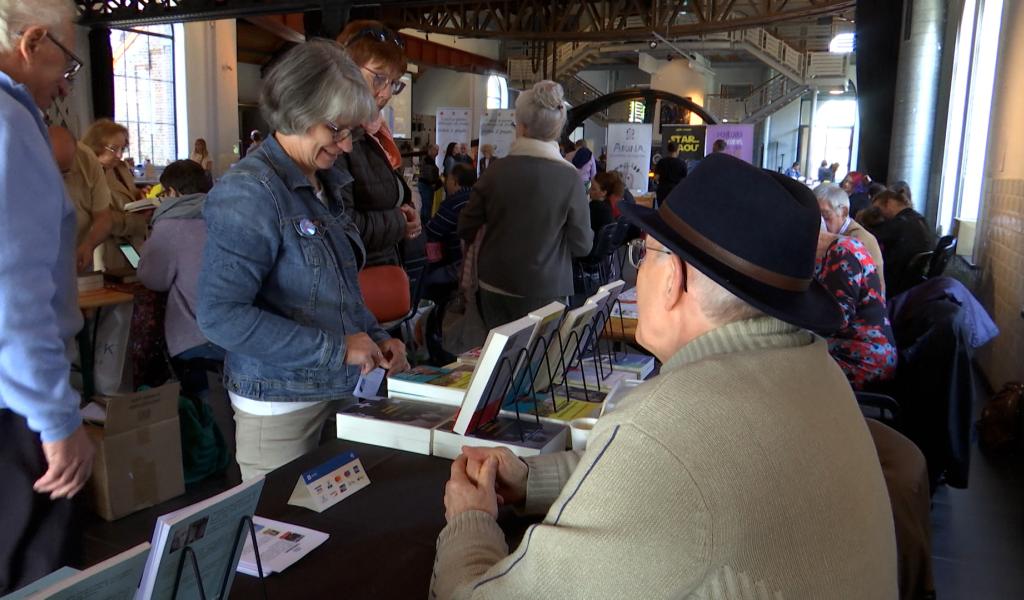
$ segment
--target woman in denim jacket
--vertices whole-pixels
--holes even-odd
[[[398,371],[407,368],[404,344],[387,336],[363,302],[356,275],[367,257],[359,235],[344,208],[343,188],[352,180],[349,174],[332,167],[339,155],[352,149],[352,128],[373,116],[376,107],[358,68],[335,41],[318,40],[301,44],[284,55],[265,80],[261,96],[261,112],[275,133],[227,173],[209,195],[204,210],[208,233],[199,285],[198,323],[209,340],[226,349],[225,382],[235,415],[237,458],[244,480],[262,475],[316,448],[324,423],[351,394],[359,376],[378,366]]]

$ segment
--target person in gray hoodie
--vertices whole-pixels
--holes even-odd
[[[207,387],[204,360],[224,361],[224,351],[207,340],[198,327],[196,320],[197,289],[207,231],[202,212],[207,193],[211,187],[209,179],[201,166],[190,160],[180,160],[167,165],[159,180],[164,189],[165,198],[152,217],[152,234],[143,247],[137,273],[139,280],[150,290],[169,293],[164,325],[166,341],[173,365],[181,382],[184,395],[195,398],[202,396]]]

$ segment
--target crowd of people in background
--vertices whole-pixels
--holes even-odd
[[[377,21],[351,21],[336,39],[299,43],[270,67],[259,100],[268,135],[253,130],[244,158],[213,181],[216,167],[205,139],[196,139],[189,158],[166,165],[159,178],[161,204],[136,212],[127,206],[147,195],[126,161],[130,135],[125,126],[103,118],[90,125],[79,141],[62,126],[46,129],[39,112],[68,90],[73,72],[55,39],[73,44],[72,14],[56,0],[58,19],[43,23],[21,10],[17,39],[0,39],[0,108],[7,161],[0,176],[9,252],[0,253],[5,292],[0,299],[0,432],[11,449],[0,463],[0,473],[19,497],[4,509],[5,548],[57,532],[46,543],[64,549],[72,497],[88,479],[92,451],[78,418],[78,395],[67,386],[67,348],[81,324],[73,273],[99,268],[115,273],[128,267],[122,244],[142,251],[136,274],[148,289],[169,294],[164,328],[167,350],[187,395],[205,395],[205,371],[196,361],[223,361],[224,382],[236,422],[235,455],[245,480],[267,473],[316,448],[326,421],[351,397],[359,376],[379,367],[393,373],[408,368],[406,344],[379,324],[360,294],[360,272],[396,266],[408,274],[409,286],[442,304],[458,289],[471,259],[484,332],[578,293],[573,265],[594,253],[600,232],[624,219],[633,229],[636,268],[648,257],[639,280],[641,308],[672,327],[648,322],[636,335],[675,374],[666,380],[685,390],[690,384],[681,365],[708,356],[775,347],[774,371],[762,373],[781,397],[833,397],[861,389],[893,377],[897,357],[885,301],[906,289],[912,259],[936,243],[903,182],[872,193],[870,178],[856,171],[810,192],[800,181],[799,162],[783,175],[755,168],[724,154],[724,141],[690,174],[674,143],[654,168],[657,188],[654,210],[639,208],[621,179],[582,139],[561,152],[567,107],[561,85],[546,80],[519,94],[515,103],[516,139],[506,155],[496,159],[494,146],[449,142],[438,167],[438,146],[426,146],[416,182],[406,180],[402,153],[381,111],[403,90],[407,64],[402,36]],[[607,486],[644,468],[649,451],[679,478],[645,474],[645,526],[658,522],[659,510],[674,516],[659,540],[732,521],[731,511],[684,486],[679,436],[644,433],[658,421],[641,414],[620,423],[626,450],[612,449],[609,468],[588,453],[585,472],[614,469]],[[490,505],[469,499],[480,481],[465,457],[455,462],[447,499],[450,525],[439,541],[434,591],[464,591],[501,557],[492,552],[475,573],[450,557],[483,547],[477,538],[493,537],[495,471],[526,498],[524,464],[500,454],[480,454],[490,470]],[[880,478],[867,434],[824,418],[817,421],[858,460],[833,478],[844,492],[862,497],[860,522],[849,515],[846,539],[860,539],[859,558],[876,564],[831,591],[888,586],[895,566]],[[807,506],[795,521],[783,516],[784,497],[800,497],[801,486],[761,481],[776,499],[769,527],[737,530],[712,570],[703,541],[672,550],[670,568],[716,590],[733,558],[792,578],[792,590],[809,586],[788,555],[749,553],[744,536],[758,535],[766,544],[825,509]],[[638,509],[588,486],[566,518],[603,528],[606,519],[632,519]],[[599,554],[601,539],[589,547],[558,532],[557,519],[533,540],[528,561],[566,551]],[[763,291],[765,268],[745,270],[764,254],[797,273],[771,279],[798,280],[814,292]],[[31,552],[37,562],[16,574],[0,572],[0,592],[63,564],[60,552]],[[538,570],[530,582],[516,574],[497,584],[554,591],[561,581]],[[746,249],[738,261],[722,261],[704,236]],[[722,373],[708,373],[718,393],[754,394]],[[608,534],[609,549],[629,542],[641,554],[646,541],[625,536],[626,526]],[[698,473],[733,498],[712,458]],[[838,368],[826,369],[824,348],[801,328],[819,329]],[[748,223],[727,222],[714,203],[753,217]],[[561,467],[548,507],[581,457]],[[819,556],[801,543],[786,550],[809,561]],[[834,181],[837,167],[821,162],[818,179]],[[786,218],[777,230],[761,227],[778,209]],[[662,405],[678,400],[655,388],[644,389]],[[606,428],[596,437],[609,445],[617,434]],[[3,19],[18,5],[0,0]],[[759,193],[778,203],[772,207],[758,206]],[[705,229],[695,235],[679,214]],[[739,369],[760,368],[732,355]],[[23,316],[38,313],[43,332]],[[851,570],[845,555],[829,565]],[[752,252],[750,238],[766,242]],[[827,545],[837,557],[848,549]]]

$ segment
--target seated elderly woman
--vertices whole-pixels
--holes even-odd
[[[479,302],[484,322],[489,329],[514,320],[535,309],[573,294],[572,258],[589,255],[593,239],[586,191],[576,168],[561,156],[557,141],[565,124],[566,116],[562,87],[553,81],[542,81],[517,97],[515,118],[517,137],[507,157],[493,163],[473,188],[469,202],[460,215],[458,231],[461,238],[472,244],[481,228],[486,225],[478,256]]]
[[[850,202],[847,193],[838,185],[831,183],[824,183],[814,188],[814,193],[817,198],[821,214],[829,233],[851,237],[861,242],[866,248],[878,270],[880,279],[881,288],[884,294],[885,289],[884,270],[882,253],[876,238],[850,215]]]
[[[816,280],[833,295],[842,309],[843,320],[840,329],[827,335],[829,351],[841,368],[854,389],[860,390],[869,384],[891,379],[895,374],[897,355],[893,334],[887,315],[885,300],[878,269],[865,246],[856,239],[828,232],[824,219],[819,235],[815,273]]]
[[[317,39],[297,46],[282,57],[264,81],[260,101],[262,116],[275,133],[230,170],[209,194],[204,211],[208,233],[199,285],[198,323],[209,340],[227,350],[224,378],[235,415],[238,463],[244,480],[254,478],[307,453],[318,445],[323,424],[335,411],[339,401],[350,401],[359,375],[380,366],[398,371],[407,367],[404,344],[389,337],[363,303],[357,275],[367,256],[358,231],[344,209],[345,186],[353,180],[347,172],[332,168],[339,155],[352,149],[352,129],[373,117],[378,110],[358,68],[336,42]]]

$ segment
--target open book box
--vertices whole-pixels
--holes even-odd
[[[86,429],[96,446],[93,472],[90,484],[93,507],[100,516],[111,521],[185,493],[184,486],[178,404],[179,384],[171,383],[163,386],[131,394],[96,398],[97,402],[105,405],[105,422],[101,424],[87,424]]]

